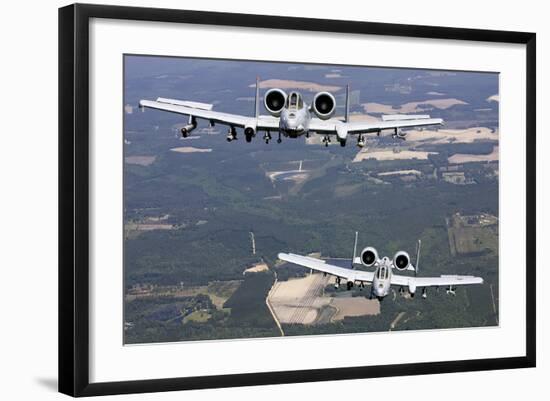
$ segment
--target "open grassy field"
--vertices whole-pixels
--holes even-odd
[[[478,216],[465,216],[455,215],[447,219],[449,243],[451,255],[465,255],[481,253],[489,251],[494,253],[498,253],[498,227],[497,222],[492,223],[492,221],[483,224],[483,219],[478,219]],[[480,223],[465,223],[469,219],[481,221]]]
[[[147,297],[147,298],[172,296],[173,297],[193,297],[199,295],[204,295],[208,296],[217,309],[222,309],[224,304],[233,294],[239,287],[242,282],[238,280],[232,280],[228,281],[215,281],[211,282],[207,285],[201,286],[163,286],[153,287],[148,291],[143,291],[126,295],[126,300],[134,300],[134,299]]]
[[[203,323],[207,321],[211,318],[211,314],[206,311],[202,310],[197,310],[199,311],[195,311],[188,315],[183,319],[183,323],[191,322]]]
[[[333,298],[330,305],[338,310],[332,318],[332,321],[342,320],[346,317],[354,317],[361,316],[376,315],[380,313],[380,302],[376,299],[371,300],[364,297],[348,297],[344,298]]]

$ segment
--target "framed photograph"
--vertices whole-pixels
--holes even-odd
[[[535,361],[535,34],[531,33],[207,12],[77,4],[59,9],[59,391],[74,396],[83,396],[534,367]]]

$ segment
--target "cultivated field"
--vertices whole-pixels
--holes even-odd
[[[410,170],[406,170],[390,171],[386,172],[378,173],[378,176],[384,176],[403,175],[415,175],[420,176],[421,174],[421,172],[417,170],[411,169]]]
[[[156,156],[127,156],[129,157],[125,157],[125,163],[130,164],[136,165],[147,166],[151,165],[156,159]]]
[[[494,145],[493,150],[490,154],[484,155],[462,154],[456,154],[448,158],[448,162],[451,164],[458,164],[470,162],[496,161],[500,160],[499,159],[499,147]]]
[[[330,305],[338,310],[332,318],[333,321],[342,320],[346,317],[362,316],[369,315],[376,315],[380,313],[380,304],[378,300],[374,299],[371,300],[364,297],[349,297],[345,298],[333,298]]]
[[[263,263],[258,263],[244,270],[243,274],[250,273],[255,273],[269,270],[269,268],[267,264]]]
[[[341,320],[347,317],[373,315],[380,313],[380,305],[378,300],[370,300],[363,297],[333,297],[324,295],[324,288],[334,283],[334,278],[326,277],[319,273],[314,273],[302,278],[298,278],[276,283],[269,295],[269,301],[280,323],[285,324],[318,324]]]
[[[360,162],[364,160],[370,159],[374,159],[382,161],[393,160],[402,160],[411,159],[426,160],[430,154],[436,154],[436,152],[432,152],[409,150],[404,150],[396,152],[392,149],[380,150],[374,150],[364,149],[358,152],[352,162]]]
[[[188,315],[183,319],[183,323],[186,323],[190,321],[201,323],[205,322],[209,320],[211,316],[211,314],[206,311],[202,310],[198,310],[200,311],[195,311]]]
[[[455,105],[464,105],[468,103],[455,98],[447,98],[445,99],[431,99],[423,101],[410,102],[394,108],[393,106],[374,102],[370,102],[362,104],[365,112],[370,113],[392,114],[401,113],[414,113],[426,111],[432,108],[445,109],[449,108]],[[431,107],[422,107],[426,105],[433,106]]]
[[[281,282],[277,282],[270,293],[269,300],[279,321],[284,324],[314,324],[321,309],[330,303],[331,297],[322,297],[324,288],[329,282],[329,277],[325,277],[321,274],[311,274],[305,277]]]
[[[305,90],[313,92],[325,91],[334,92],[339,90],[343,87],[337,86],[325,85],[321,85],[317,83],[304,81],[285,80],[279,79],[271,79],[267,80],[261,81],[259,83],[260,88],[269,88],[292,89],[298,89]],[[255,87],[255,83],[248,86],[251,87]]]
[[[472,143],[478,141],[499,141],[499,132],[486,127],[474,127],[463,130],[452,129],[426,130],[408,130],[406,138],[408,142],[420,142],[434,144],[459,143]]]
[[[429,144],[434,145],[448,144],[469,143],[488,141],[493,141],[498,142],[499,138],[499,132],[486,127],[474,127],[469,129],[459,130],[455,129],[423,130],[408,130],[406,138],[410,149],[400,150],[397,148],[364,148],[358,152],[352,162],[358,162],[369,159],[375,159],[380,161],[413,159],[426,160],[430,154],[437,154],[437,152],[431,152],[415,150],[416,146]],[[498,146],[495,146],[491,154],[485,155],[463,154],[456,154],[448,158],[450,164],[458,164],[468,162],[491,161],[495,161],[499,159]],[[394,173],[382,173],[381,175],[391,175]]]
[[[174,225],[166,223],[155,223],[133,222],[129,222],[124,225],[125,230],[128,234],[132,232],[137,232],[157,230],[170,230],[174,229]]]
[[[205,153],[210,152],[213,150],[209,148],[184,147],[176,147],[178,148],[174,148],[170,149],[171,151],[181,153]]]
[[[207,285],[201,286],[166,286],[152,287],[146,291],[134,292],[125,296],[127,300],[131,301],[137,298],[150,297],[163,297],[167,296],[180,297],[192,297],[200,294],[207,295],[215,306],[220,310],[222,309],[224,304],[238,288],[242,282],[238,280],[233,280],[229,281],[215,281],[211,282]]]

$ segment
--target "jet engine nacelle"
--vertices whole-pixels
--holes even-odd
[[[315,95],[311,108],[317,117],[323,120],[327,120],[334,114],[336,107],[336,103],[335,99],[333,95],[327,92],[320,92]]]
[[[393,265],[396,269],[401,271],[405,270],[409,267],[410,263],[410,258],[407,252],[403,251],[398,251],[394,256],[393,261]]]
[[[376,249],[372,247],[365,247],[361,252],[360,256],[361,262],[364,266],[369,267],[373,266],[376,262],[378,259],[378,255]]]
[[[284,107],[287,98],[287,94],[283,90],[276,88],[267,91],[264,96],[264,105],[267,111],[272,115],[278,117]]]

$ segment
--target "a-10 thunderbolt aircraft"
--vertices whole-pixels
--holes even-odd
[[[338,288],[342,279],[346,280],[348,291],[356,284],[363,289],[366,283],[372,283],[371,287],[370,298],[376,297],[381,301],[390,291],[391,286],[399,286],[399,292],[404,293],[406,287],[411,297],[421,288],[423,298],[427,298],[427,287],[434,287],[438,288],[443,286],[447,288],[447,293],[455,295],[454,286],[484,283],[482,278],[468,275],[442,275],[438,277],[417,277],[420,254],[420,239],[418,243],[415,265],[413,265],[407,252],[403,251],[397,252],[392,259],[386,257],[379,258],[376,249],[372,247],[367,247],[362,250],[360,256],[356,257],[357,239],[356,233],[353,258],[351,262],[351,268],[347,268],[336,266],[315,258],[288,253],[278,253],[278,259],[314,270],[335,276],[336,280],[335,287]],[[375,268],[375,271],[365,271],[353,269],[358,263],[370,268]],[[402,271],[409,270],[414,272],[413,276],[395,274],[394,270]]]
[[[213,105],[191,101],[162,98],[155,100],[140,100],[139,105],[142,110],[146,107],[181,114],[188,116],[188,123],[180,129],[182,137],[187,137],[197,126],[197,119],[207,120],[212,127],[216,123],[228,126],[227,141],[237,140],[237,127],[242,128],[247,142],[251,142],[252,138],[260,131],[265,131],[263,138],[267,144],[272,139],[271,132],[278,132],[277,142],[281,143],[281,135],[291,138],[296,138],[304,135],[308,137],[312,132],[323,136],[323,142],[327,147],[331,140],[331,136],[335,136],[341,146],[345,146],[348,136],[357,135],[357,145],[362,148],[365,144],[364,134],[373,134],[380,135],[381,131],[390,130],[395,138],[404,139],[406,134],[402,129],[407,128],[443,125],[443,120],[439,118],[432,118],[428,115],[407,115],[399,114],[382,116],[382,121],[374,122],[350,121],[349,108],[349,86],[346,87],[346,97],[344,120],[333,118],[336,107],[335,97],[330,93],[325,91],[315,94],[311,106],[307,105],[300,93],[293,91],[287,95],[283,90],[275,88],[268,90],[264,96],[264,106],[270,115],[259,115],[259,83],[256,79],[255,110],[253,117],[226,113],[212,110]]]

